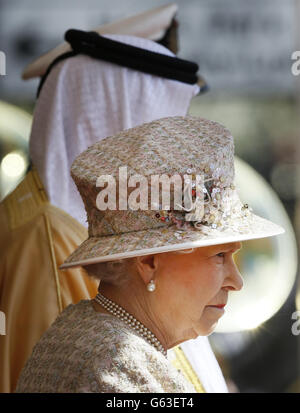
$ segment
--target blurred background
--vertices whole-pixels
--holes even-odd
[[[200,72],[210,87],[208,92],[195,97],[191,106],[190,113],[220,122],[230,129],[235,139],[236,161],[236,181],[242,200],[250,205],[254,212],[282,225],[287,230],[284,235],[261,240],[244,242],[242,251],[235,258],[244,279],[244,290],[230,299],[229,309],[218,325],[218,330],[209,337],[231,391],[250,392],[300,392],[300,288],[298,264],[300,228],[300,77],[292,74],[292,53],[300,48],[300,0],[195,0],[177,0],[179,28],[179,57],[196,61],[200,66]],[[28,164],[28,142],[38,80],[21,81],[21,71],[30,61],[63,41],[63,33],[70,28],[88,29],[168,3],[163,0],[84,0],[53,0],[49,2],[38,0],[0,0],[0,52],[5,52],[5,76],[2,63],[0,81],[0,201],[12,191],[25,174]]]

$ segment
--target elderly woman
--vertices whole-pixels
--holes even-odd
[[[218,123],[195,117],[175,117],[162,119],[136,127],[107,138],[94,145],[77,157],[70,171],[85,204],[89,226],[89,237],[63,264],[63,268],[83,266],[91,276],[100,280],[99,292],[94,300],[84,300],[65,309],[37,344],[21,374],[16,392],[196,392],[197,388],[167,359],[167,350],[189,339],[211,334],[223,313],[230,291],[239,291],[242,287],[242,279],[232,257],[241,247],[241,241],[277,235],[285,231],[281,227],[254,214],[249,206],[241,203],[234,185],[234,144],[230,132]],[[148,197],[154,194],[154,177],[173,176],[184,178],[184,189],[181,193],[182,204],[178,204],[178,194],[182,188],[174,184],[170,193],[170,206],[165,201],[166,186],[158,204]],[[127,181],[124,189],[124,175],[119,174],[120,168],[126,166],[131,179]],[[139,186],[133,186],[140,178]],[[105,187],[103,177],[108,179]]]

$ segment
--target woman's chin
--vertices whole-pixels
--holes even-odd
[[[209,329],[206,335],[208,336],[208,335],[212,334],[217,326],[218,322],[217,320]]]
[[[217,325],[218,321],[219,320],[214,320],[212,323],[212,320],[208,320],[204,323],[203,321],[199,327],[195,329],[193,329],[197,332],[197,336],[207,336],[213,333]]]
[[[218,321],[216,321],[212,324],[208,325],[204,328],[203,329],[203,334],[201,334],[207,336],[213,333],[217,325]]]
[[[214,308],[206,308],[201,318],[201,324],[200,324],[198,329],[199,335],[209,335],[213,333],[217,325],[219,320],[222,316],[224,313],[224,309]]]

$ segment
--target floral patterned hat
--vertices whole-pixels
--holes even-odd
[[[67,259],[60,268],[66,268],[154,253],[158,253],[274,236],[285,232],[282,227],[253,213],[250,206],[241,202],[234,182],[234,142],[231,133],[219,123],[193,116],[164,118],[123,131],[114,136],[108,137],[93,145],[77,157],[71,168],[71,173],[83,200],[87,214],[89,236]],[[160,193],[159,202],[154,203],[149,194],[153,195],[153,183],[162,176],[182,178],[183,186],[171,185],[169,206],[163,203],[165,198]],[[130,180],[133,176],[140,177],[139,186]],[[112,207],[103,208],[100,204],[100,194],[102,200]],[[127,173],[128,179],[124,185],[124,175],[119,174],[121,169]],[[174,202],[179,192],[183,203]],[[106,187],[103,183],[103,177],[109,177]],[[133,207],[129,200],[134,200]]]

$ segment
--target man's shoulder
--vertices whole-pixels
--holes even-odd
[[[22,229],[26,229],[30,230],[35,227],[34,223],[45,217],[48,222],[51,229],[59,231],[63,229],[68,234],[75,234],[80,238],[80,242],[87,237],[87,229],[66,212],[50,203],[48,199],[44,188],[35,169],[28,172],[24,178],[12,192],[6,196],[0,204],[0,221],[5,223],[6,232]]]
[[[11,230],[17,229],[30,221],[40,214],[44,208],[46,208],[49,203],[44,189],[36,176],[34,171],[29,171],[15,189],[4,198],[0,205],[1,216],[5,216],[8,225]]]

